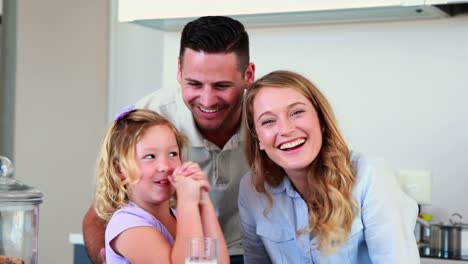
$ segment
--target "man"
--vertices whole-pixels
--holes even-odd
[[[240,237],[237,201],[240,178],[249,170],[243,152],[243,140],[240,132],[243,95],[245,90],[253,83],[255,76],[255,65],[250,62],[248,35],[242,23],[227,17],[202,17],[187,24],[182,32],[178,65],[178,81],[181,87],[181,92],[159,90],[147,96],[137,103],[137,108],[146,108],[159,112],[167,118],[189,138],[188,156],[184,159],[198,162],[207,175],[211,185],[210,195],[214,203],[231,254],[231,263],[243,263],[242,258],[243,251]],[[105,222],[98,218],[92,205],[83,221],[84,238],[88,254],[94,263],[100,263],[99,251],[104,247]]]

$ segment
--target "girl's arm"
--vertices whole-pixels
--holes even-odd
[[[208,193],[204,190],[202,190],[200,202],[200,212],[202,223],[203,233],[204,237],[216,238],[218,245],[218,264],[229,264],[229,253],[226,242],[213,205]]]
[[[175,172],[200,182],[201,183],[207,183],[201,188],[201,192],[199,202],[199,210],[201,218],[201,222],[203,231],[203,237],[217,238],[218,250],[218,263],[222,264],[229,263],[229,254],[226,242],[220,225],[217,217],[215,209],[211,200],[208,193],[209,189],[209,185],[205,173],[201,169],[198,164],[191,162],[186,162]]]
[[[113,240],[110,242],[111,246],[116,253],[128,259],[130,263],[137,264],[161,263],[163,264],[176,263],[171,261],[171,246],[159,231],[149,226],[141,226],[130,228],[124,231]],[[108,253],[106,255],[106,259],[108,263],[113,263]],[[184,263],[183,261],[178,263]]]
[[[167,264],[171,263],[184,264],[186,252],[186,238],[195,237],[203,237],[203,233],[199,208],[200,191],[202,187],[206,187],[207,183],[202,181],[198,181],[182,176],[179,175],[169,178],[176,188],[178,196],[177,219],[177,227],[176,234],[174,238],[174,245],[171,246],[161,233],[153,227],[143,223],[140,225],[133,225],[115,237],[110,243],[113,250],[127,259],[133,264],[160,263]],[[134,224],[139,219],[130,219],[125,222],[131,221]],[[115,224],[119,225],[121,219],[116,219]],[[112,225],[112,219],[109,225]]]
[[[110,264],[118,261],[119,256],[122,256],[132,263],[159,263],[166,264],[171,263],[171,257],[172,245],[168,242],[163,233],[169,230],[164,230],[162,222],[155,222],[151,214],[136,206],[128,206],[116,211],[108,223],[105,233],[106,241],[106,261]],[[163,206],[169,211],[168,203],[167,206]]]
[[[177,175],[170,179],[174,186],[176,186],[177,196],[177,228],[175,241],[172,249],[171,256],[172,263],[185,263],[186,249],[186,242],[188,238],[196,238],[203,237],[202,221],[200,216],[199,205],[201,188],[206,187],[207,189],[207,182],[199,181],[181,175]]]

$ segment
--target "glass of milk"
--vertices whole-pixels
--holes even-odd
[[[186,244],[186,264],[191,264],[195,263],[202,264],[217,264],[217,240],[214,238],[205,237],[203,238],[191,238],[187,239]]]

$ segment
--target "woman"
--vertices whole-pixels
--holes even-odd
[[[325,97],[309,80],[298,74],[286,71],[274,71],[256,81],[246,93],[244,119],[245,123],[246,153],[251,172],[242,179],[240,186],[239,205],[245,263],[420,263],[413,231],[417,210],[416,203],[405,196],[392,176],[382,172],[362,156],[351,152],[339,131],[332,109]]]

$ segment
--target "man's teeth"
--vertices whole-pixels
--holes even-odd
[[[213,113],[216,112],[220,109],[208,109],[201,107],[198,108],[203,112],[209,113]]]
[[[305,141],[305,139],[297,139],[297,140],[280,145],[280,148],[281,150],[293,148],[299,145],[304,143]]]

